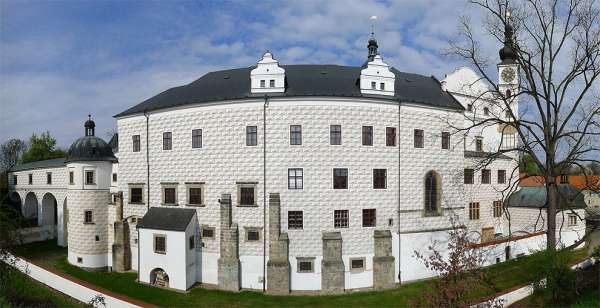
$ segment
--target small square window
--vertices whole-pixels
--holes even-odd
[[[117,182],[117,173],[112,173],[112,180],[113,182]]]
[[[74,181],[74,173],[73,171],[69,171],[69,183],[70,185],[74,185],[75,184]]]
[[[334,228],[348,228],[349,226],[349,217],[348,210],[335,210],[334,213]]]
[[[365,258],[351,258],[350,261],[350,268],[351,272],[361,272],[365,270]]]
[[[132,147],[133,147],[132,151],[135,152],[140,152],[141,145],[140,144],[140,135],[133,135],[132,138]]]
[[[77,257],[77,263],[80,263],[80,265],[83,261],[82,257]]]
[[[95,241],[99,241],[100,239],[100,238],[97,234],[95,237]]]
[[[490,112],[489,113],[489,109],[488,107],[484,107],[483,112],[484,110],[484,115],[487,116],[489,116]]]
[[[385,169],[373,169],[373,188],[376,189],[386,189],[387,181],[387,170]]]
[[[464,169],[464,184],[474,184],[474,169]]]
[[[380,83],[380,90],[384,91],[385,89],[385,83]]]
[[[260,80],[260,86],[261,88],[265,88],[266,84],[266,81],[264,80]]]
[[[374,82],[371,82],[371,88],[372,90],[376,90],[376,82],[372,81]]]
[[[188,204],[190,205],[194,205],[198,206],[203,204],[202,192],[202,188],[199,186],[188,187]]]
[[[386,146],[395,146],[396,144],[396,128],[394,127],[386,127]]]
[[[275,87],[275,80],[270,80],[269,85],[271,88]]]
[[[201,233],[202,231],[202,238],[207,239],[214,239],[215,235],[215,228],[207,226],[202,226]]]
[[[18,177],[17,175],[13,175],[13,185],[17,185],[18,183]]]
[[[86,185],[95,185],[94,171],[85,171],[85,176],[86,182],[85,180]]]
[[[362,212],[362,223],[363,227],[375,227],[376,225],[376,209],[363,209]]]
[[[568,226],[575,226],[577,225],[577,221],[578,219],[577,215],[573,214],[569,214],[568,217]]]
[[[479,202],[473,202],[469,203],[469,219],[472,220],[478,220],[480,217],[480,206]]]
[[[302,130],[301,125],[290,125],[290,145],[301,145],[302,143]]]
[[[341,125],[330,125],[330,145],[341,145],[342,140],[341,131]]]
[[[302,258],[297,258],[297,272],[300,273],[313,273],[314,271],[314,260],[315,258],[304,257]]]
[[[166,254],[166,235],[154,235],[154,252],[158,254]]]
[[[504,184],[506,181],[506,170],[498,170],[497,179],[498,184]]]
[[[483,150],[483,137],[478,136],[477,138],[476,136],[476,151],[478,152],[482,152]]]
[[[142,187],[131,187],[130,190],[130,203],[135,204],[139,204],[143,203],[143,191]]]
[[[292,230],[303,229],[303,211],[288,211],[288,229]]]
[[[176,192],[176,188],[174,187],[163,187],[163,203],[167,205],[173,205],[177,203]]]
[[[491,171],[488,169],[483,169],[481,173],[482,176],[481,181],[482,184],[490,184],[491,182]]]
[[[252,205],[256,205],[255,192],[255,185],[241,185],[238,190],[239,194],[238,201],[239,201],[239,205],[244,206]]]
[[[450,143],[450,133],[448,132],[442,132],[442,149],[449,149]]]
[[[170,132],[164,132],[163,135],[163,150],[172,150],[172,133]]]
[[[472,112],[473,110],[473,105],[471,104],[467,104],[467,110],[468,112]]]
[[[301,168],[292,168],[288,169],[288,189],[293,190],[302,190],[303,188],[303,169]]]
[[[493,204],[493,217],[501,217],[502,215],[503,210],[502,205],[502,201],[494,201]]]
[[[84,223],[87,224],[93,224],[93,211],[91,210],[85,210],[84,213]]]
[[[260,241],[260,230],[256,228],[246,228],[246,241],[250,241],[248,242],[255,241]]]
[[[192,132],[192,148],[202,148],[202,129],[193,129]]]
[[[191,250],[195,248],[195,238],[192,234],[192,236],[189,236],[188,242],[189,248],[189,250]]]

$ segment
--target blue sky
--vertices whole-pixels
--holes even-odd
[[[375,30],[383,60],[403,71],[440,77],[465,64],[442,55],[449,41],[458,31],[459,16],[468,15],[477,24],[479,12],[462,0],[334,1],[156,1],[15,1],[1,0],[0,5],[0,143],[12,137],[27,138],[34,132],[51,131],[61,147],[68,147],[73,140],[83,134],[83,122],[90,112],[96,121],[98,135],[106,139],[108,131],[116,129],[116,122],[112,116],[170,87],[186,84],[213,70],[254,65],[264,51],[269,48],[283,65],[301,63],[359,65],[366,59],[366,45],[370,29],[369,16],[378,15]],[[499,44],[489,37],[484,37],[483,47],[495,61]]]

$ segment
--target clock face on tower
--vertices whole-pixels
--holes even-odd
[[[515,79],[516,73],[514,69],[509,67],[502,70],[501,76],[503,81],[507,83],[509,83],[513,81]]]

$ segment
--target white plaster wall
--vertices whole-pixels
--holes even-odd
[[[311,273],[299,273],[297,265],[297,257],[289,257],[290,267],[290,282],[292,290],[321,290],[321,266],[322,256],[316,256],[313,265],[315,270]]]
[[[76,252],[69,248],[67,258],[68,262],[73,265],[86,268],[99,268],[108,266],[108,257],[109,257],[107,253],[91,254],[82,253]],[[82,262],[78,262],[78,257],[82,258]]]
[[[246,256],[240,255],[240,265],[241,287],[249,289],[262,289],[263,269],[263,260],[262,256]]]

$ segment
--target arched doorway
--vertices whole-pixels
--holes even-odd
[[[151,271],[150,276],[150,284],[154,286],[164,287],[168,288],[169,286],[169,277],[163,269],[159,268],[156,268]]]
[[[42,225],[57,225],[58,221],[57,210],[57,201],[52,193],[46,193],[42,199],[42,207],[41,211],[42,217]]]
[[[25,197],[25,201],[22,207],[22,213],[26,222],[26,225],[33,226],[38,225],[38,201],[37,197],[33,192],[29,192]]]

